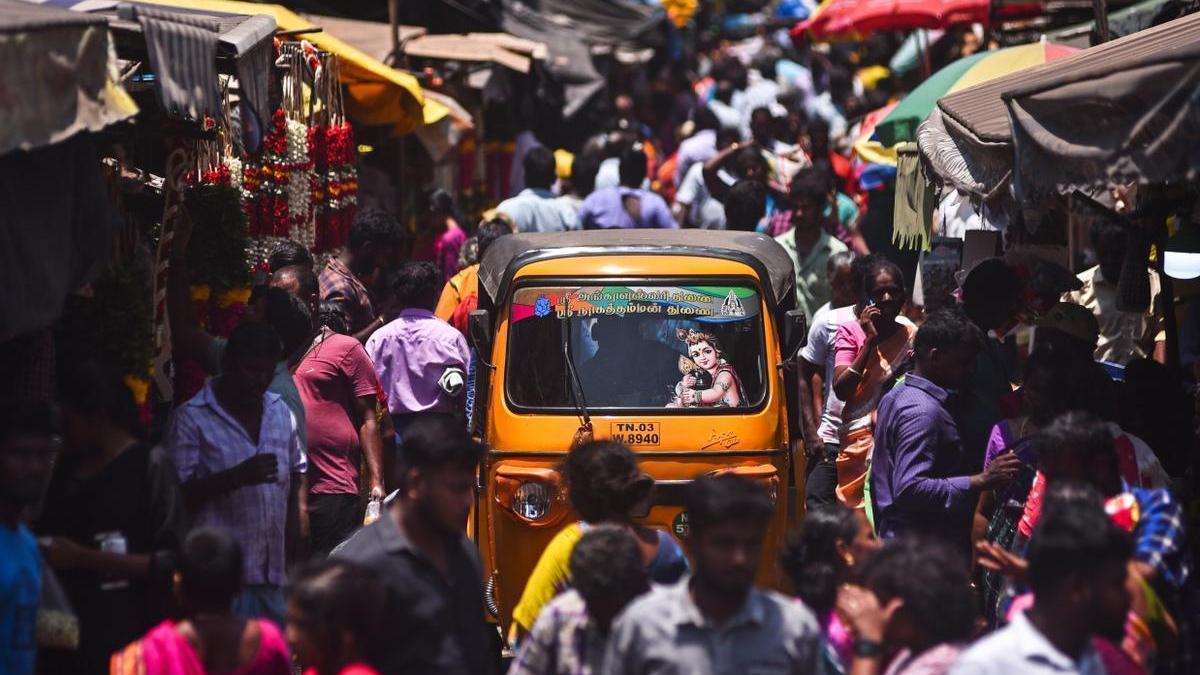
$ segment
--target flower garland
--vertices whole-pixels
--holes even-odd
[[[315,245],[315,232],[312,214],[313,204],[311,199],[312,185],[315,181],[313,170],[314,164],[310,151],[311,130],[303,123],[290,118],[287,122],[287,145],[285,161],[288,167],[287,195],[288,211],[288,227],[293,239],[310,249]]]
[[[252,269],[259,269],[274,243],[281,239],[291,239],[318,253],[335,249],[344,243],[356,209],[358,192],[357,155],[353,128],[345,118],[337,57],[304,42],[282,44],[278,63],[286,69],[283,78],[283,103],[273,114],[265,132],[260,155],[230,170],[238,169],[241,193],[253,243],[247,253]],[[306,86],[299,74],[307,68],[314,74],[313,86],[306,96]]]
[[[250,235],[255,238],[266,236],[286,237],[288,233],[288,208],[286,187],[288,182],[288,167],[285,159],[288,155],[287,115],[282,107],[272,113],[271,122],[262,143],[262,154],[258,161],[247,162],[243,170],[243,194]]]
[[[250,283],[250,272],[245,260],[245,252],[250,244],[245,216],[240,201],[240,196],[227,179],[211,183],[206,180],[212,173],[218,177],[230,171],[223,163],[220,169],[205,173],[205,182],[187,187],[187,208],[195,226],[187,252],[188,264],[193,273],[193,282],[199,285],[208,285],[217,293],[231,289],[247,287]]]
[[[358,187],[356,164],[357,158],[353,129],[347,121],[339,124],[318,126],[314,132],[314,156],[316,167],[316,179],[312,195],[316,217],[317,240],[316,251],[329,251],[344,244],[356,208]]]

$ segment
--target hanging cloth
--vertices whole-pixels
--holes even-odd
[[[933,215],[937,202],[933,187],[926,176],[916,143],[909,142],[897,145],[897,171],[892,242],[901,248],[923,251],[930,250]]]

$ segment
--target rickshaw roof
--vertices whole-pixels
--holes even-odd
[[[756,270],[773,295],[774,302],[781,306],[790,306],[794,288],[794,267],[791,259],[783,247],[767,235],[750,232],[710,230],[613,229],[540,233],[525,233],[502,236],[489,247],[481,262],[479,273],[480,288],[494,301],[502,299],[515,273],[527,264],[543,260],[570,257],[616,255],[663,255],[713,257],[743,262]]]

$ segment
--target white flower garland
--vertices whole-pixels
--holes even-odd
[[[289,119],[286,127],[287,145],[283,163],[288,167],[287,196],[289,224],[289,233],[295,240],[310,249],[315,245],[315,225],[313,220],[311,195],[313,175],[313,166],[309,151],[309,134],[308,127],[300,121]]]

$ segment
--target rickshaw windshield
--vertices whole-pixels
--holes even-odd
[[[754,407],[763,402],[766,370],[760,296],[751,285],[690,286],[666,285],[631,286],[524,286],[515,291],[511,312],[506,383],[509,400],[516,408],[539,410],[575,410],[581,402],[591,411],[621,409],[685,409],[689,412]],[[564,354],[569,354],[585,401],[576,401]]]

